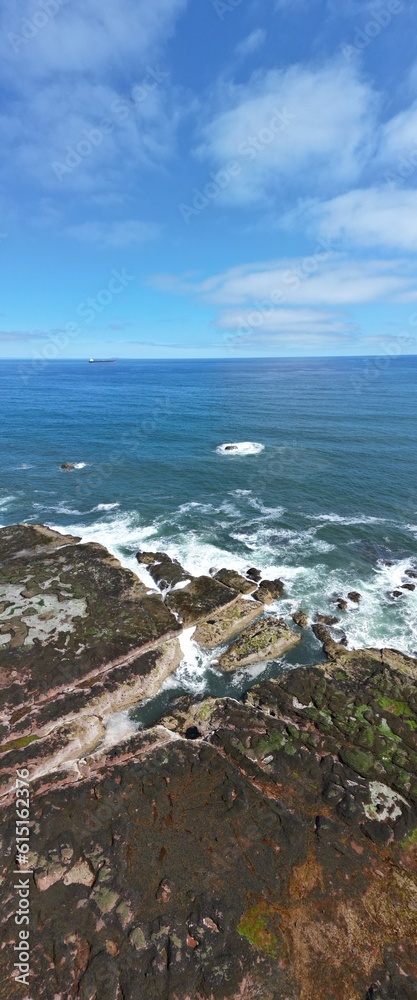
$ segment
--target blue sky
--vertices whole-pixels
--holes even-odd
[[[412,0],[72,0],[21,0],[15,6],[2,1],[0,42],[2,179],[0,231],[3,283],[0,311],[0,356],[32,358],[102,357],[215,357],[412,354],[417,352],[417,56],[415,37],[417,4]]]

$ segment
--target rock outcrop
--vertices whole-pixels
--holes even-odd
[[[300,641],[300,635],[291,630],[284,619],[277,619],[270,616],[263,618],[247,627],[229,647],[226,653],[221,656],[218,662],[220,669],[227,671],[237,669],[256,662],[271,660],[278,657]]]
[[[238,574],[190,579],[178,564],[161,553],[140,554],[163,594],[153,594],[102,548],[36,525],[0,529],[0,705],[3,730],[0,750],[2,929],[0,999],[7,1000],[160,1000],[414,1000],[417,989],[417,660],[392,650],[347,650],[319,620],[313,627],[327,654],[326,663],[292,670],[253,686],[241,700],[177,698],[152,727],[112,739],[105,728],[108,714],[153,696],[181,659],[178,636],[183,626],[196,625],[195,637],[210,649],[233,640],[219,662],[224,670],[276,656],[302,637],[245,592]],[[31,916],[31,973],[29,990],[16,981],[16,772],[27,767],[30,777],[30,852],[27,856]]]

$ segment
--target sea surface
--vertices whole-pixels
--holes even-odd
[[[182,361],[122,361],[109,365],[92,365],[85,361],[52,362],[42,365],[0,361],[1,470],[0,487],[0,523],[41,522],[103,543],[128,566],[150,582],[134,558],[138,549],[163,550],[180,560],[190,573],[205,573],[212,567],[261,568],[265,577],[283,577],[287,597],[269,611],[286,615],[301,607],[311,613],[334,611],[333,599],[353,589],[363,594],[361,604],[339,617],[350,648],[387,645],[417,656],[417,589],[396,600],[388,595],[407,580],[406,570],[417,569],[417,477],[416,460],[417,357],[282,359]],[[265,668],[255,667],[232,678],[219,675],[212,658],[202,656],[188,632],[184,638],[184,662],[167,689],[222,693],[244,690]],[[309,632],[287,658],[266,667],[269,673],[322,659],[321,647]],[[226,452],[221,446],[230,442],[244,442],[241,452]],[[62,462],[76,463],[75,472],[62,472]]]

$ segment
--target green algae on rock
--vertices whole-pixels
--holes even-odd
[[[284,619],[277,619],[271,616],[267,616],[253,623],[243,631],[235,641],[231,644],[226,652],[219,658],[218,665],[221,670],[230,671],[257,662],[275,658],[281,655],[300,641],[300,635],[291,630]]]

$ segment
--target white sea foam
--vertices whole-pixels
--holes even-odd
[[[10,503],[17,499],[16,498],[15,496],[6,496],[0,499],[0,509],[5,512],[7,509]]]
[[[265,445],[255,442],[230,442],[218,446],[215,451],[219,454],[229,456],[247,456],[259,454],[261,452],[265,449]]]
[[[100,504],[93,508],[93,512],[107,511],[118,508],[121,504],[117,502],[113,502],[115,503]]]
[[[184,690],[196,695],[203,694],[207,688],[207,669],[211,664],[215,656],[214,652],[206,652],[192,639],[196,626],[183,630],[179,640],[183,655],[183,659],[175,674],[166,679],[161,690],[167,690],[181,686]]]
[[[325,523],[333,523],[348,526],[352,526],[364,524],[380,524],[387,523],[387,519],[364,515],[359,515],[356,517],[346,517],[330,513],[331,514],[311,515],[305,515],[307,519]]]
[[[149,524],[140,524],[138,514],[117,512],[110,518],[105,514],[89,527],[84,527],[78,519],[57,529],[82,535],[84,541],[100,542],[153,591],[155,586],[145,566],[138,563],[135,557],[138,550],[164,551],[172,558],[177,559],[191,576],[206,575],[212,567],[233,569],[243,573],[252,565],[257,566],[265,579],[281,578],[286,586],[285,597],[272,606],[273,613],[289,615],[302,607],[312,618],[318,612],[336,614],[340,619],[340,627],[346,632],[349,648],[390,646],[410,654],[417,650],[417,591],[404,591],[404,596],[395,603],[388,595],[411,579],[404,573],[415,566],[412,559],[396,560],[392,567],[382,563],[366,570],[345,557],[332,556],[333,568],[326,556],[330,552],[336,552],[336,548],[320,538],[321,525],[337,515],[318,515],[316,523],[301,530],[293,530],[279,522],[281,508],[275,508],[276,524],[272,522],[273,510],[248,492],[233,494],[234,504],[220,499],[218,504],[186,504]],[[202,653],[192,640],[180,669],[180,679],[190,686],[192,677],[202,691],[216,656],[202,658]],[[361,605],[349,604],[346,614],[337,610],[334,599],[346,596],[350,590],[358,590],[362,595]],[[248,503],[248,497],[259,505],[259,518],[244,520],[251,508],[254,513],[254,503]]]
[[[28,470],[35,467],[33,464],[29,463],[22,463],[16,467],[16,471],[19,471]]]
[[[89,463],[81,462],[77,463],[74,463],[74,468],[78,470],[81,469],[85,468]]]
[[[128,709],[120,712],[111,714],[104,719],[106,731],[104,738],[101,744],[102,749],[112,747],[128,739],[136,733],[141,726],[132,720]]]

